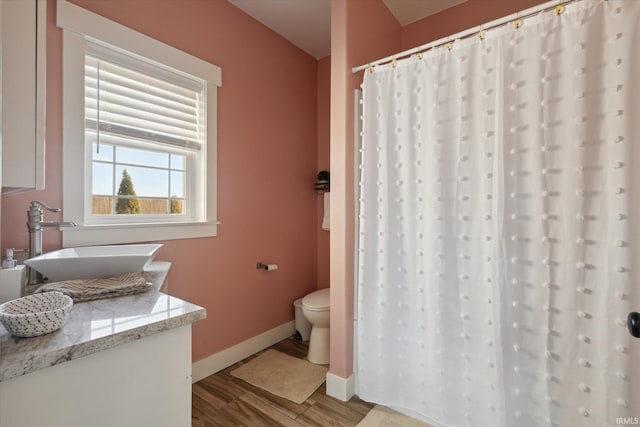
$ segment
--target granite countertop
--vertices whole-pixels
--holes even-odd
[[[73,307],[66,322],[61,329],[50,334],[31,338],[14,338],[0,323],[0,382],[9,379],[95,353],[157,333],[190,324],[206,317],[206,309],[168,295],[160,291],[165,282],[171,263],[156,260],[145,269],[144,276],[153,284],[153,288],[141,294],[77,303]]]

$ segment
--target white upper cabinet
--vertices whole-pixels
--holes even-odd
[[[45,154],[45,92],[46,70],[46,0],[0,0],[2,41],[2,109],[1,113],[2,159],[2,194],[26,190],[44,190]]]

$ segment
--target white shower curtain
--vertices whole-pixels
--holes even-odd
[[[640,0],[584,0],[569,4],[561,16],[548,11],[526,19],[520,28],[508,25],[465,40],[365,72],[363,87],[363,128],[359,214],[356,349],[357,394],[363,399],[413,412],[437,426],[525,427],[529,426],[596,427],[621,425],[623,417],[640,417],[640,398],[630,393],[640,361],[631,359],[639,344],[627,333],[625,319],[634,302],[640,302],[631,280],[636,277],[637,245],[632,237],[637,231],[640,214],[631,196],[638,191],[640,98],[637,80],[640,76]]]

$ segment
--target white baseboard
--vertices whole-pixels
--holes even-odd
[[[290,321],[224,350],[196,362],[192,364],[192,382],[195,383],[231,365],[276,343],[293,335],[294,331],[294,322]]]
[[[355,377],[353,373],[346,379],[328,372],[326,375],[326,394],[329,396],[345,402],[355,395]]]

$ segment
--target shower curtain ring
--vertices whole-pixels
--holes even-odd
[[[478,39],[480,40],[484,40],[486,36],[486,33],[483,28],[483,25],[480,25],[479,27],[479,31],[477,34]]]
[[[520,12],[516,12],[516,19],[513,23],[514,29],[519,29],[523,24],[523,20],[520,18],[519,13]]]

